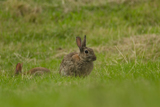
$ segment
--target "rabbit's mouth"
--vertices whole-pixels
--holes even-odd
[[[91,63],[91,61],[95,61],[96,59],[96,55],[95,57],[91,56],[93,57],[89,57],[88,59]]]

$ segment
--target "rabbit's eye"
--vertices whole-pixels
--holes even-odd
[[[88,50],[85,50],[85,53],[88,53]]]

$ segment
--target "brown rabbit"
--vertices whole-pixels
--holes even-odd
[[[37,75],[41,74],[40,75],[45,73],[46,71],[46,73],[50,72],[50,70],[46,68],[41,67],[38,67],[34,68],[25,73],[24,74],[24,75],[28,74],[33,75],[31,74],[35,75],[39,74]],[[16,66],[15,75],[20,74],[18,73],[22,73],[22,69],[23,63],[21,64],[22,63],[18,63]]]
[[[74,52],[70,53],[64,57],[64,58],[61,63],[60,68],[60,72],[59,70],[60,75],[65,76],[83,76],[83,77],[88,75],[90,74],[92,70],[94,65],[93,66],[93,61],[97,60],[96,59],[96,57],[93,50],[90,48],[86,47],[86,36],[84,36],[84,38],[83,42],[81,42],[81,38],[80,37],[76,37],[76,41],[77,45],[79,48],[80,52],[78,53]]]

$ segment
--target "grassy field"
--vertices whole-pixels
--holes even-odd
[[[118,107],[160,107],[160,25],[160,0],[1,0],[0,3],[0,80],[0,106],[3,107],[54,107]],[[78,51],[76,44],[75,37],[78,36],[82,37],[87,34],[87,46],[93,48],[97,57],[93,71],[87,78],[61,77],[58,72],[61,61],[66,54],[73,51]],[[48,68],[51,70],[51,74],[40,76],[34,76],[26,75],[13,77],[15,67],[18,62],[23,62],[23,73],[34,67],[40,66]]]

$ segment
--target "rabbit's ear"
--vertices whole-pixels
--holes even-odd
[[[16,66],[16,69],[15,74],[18,74],[20,72],[21,74],[23,64],[24,63],[20,64],[22,63],[18,63]]]
[[[82,47],[86,47],[86,35],[85,35],[82,43]]]
[[[82,48],[81,41],[81,38],[80,37],[76,37],[76,41],[77,45],[81,51]]]

